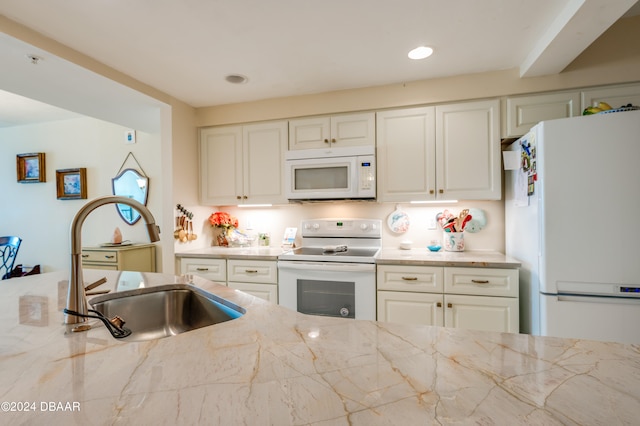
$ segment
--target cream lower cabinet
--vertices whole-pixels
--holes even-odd
[[[502,332],[519,332],[518,269],[432,267],[399,265],[377,265],[378,290],[377,295],[379,321],[409,324],[432,325]]]
[[[156,258],[155,245],[151,244],[134,244],[129,246],[109,247],[83,247],[81,255],[82,267],[88,269],[99,269],[127,271],[152,272],[156,272]]]
[[[263,299],[277,303],[278,294],[277,275],[277,262],[271,261],[228,259],[194,258],[183,257],[179,260],[181,273],[195,275],[217,282],[224,283],[229,287],[237,289]]]
[[[277,262],[273,261],[243,260],[229,259],[227,262],[227,286],[237,289],[274,303],[278,303],[278,287]]]

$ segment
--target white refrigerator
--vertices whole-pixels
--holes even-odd
[[[546,121],[538,124],[526,135],[509,146],[508,151],[514,151],[518,165],[515,170],[505,170],[505,212],[506,254],[520,261],[521,332],[538,335],[588,339],[640,344],[640,111],[636,110]]]

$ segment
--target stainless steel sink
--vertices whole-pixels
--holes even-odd
[[[182,284],[170,284],[115,293],[96,297],[90,300],[93,309],[99,312],[108,318],[118,316],[126,322],[125,327],[131,330],[132,334],[122,340],[132,341],[152,340],[175,335],[199,328],[232,320],[241,317],[246,311],[242,308],[224,299],[193,286]]]

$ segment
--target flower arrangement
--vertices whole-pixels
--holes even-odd
[[[238,227],[238,220],[236,217],[232,216],[228,213],[224,212],[215,212],[209,217],[209,221],[213,227],[222,227],[226,229]]]
[[[223,231],[216,236],[215,240],[219,246],[228,246],[229,242],[228,238],[230,233],[239,225],[237,218],[225,212],[215,212],[209,217],[209,221],[212,226],[218,228],[223,228]]]

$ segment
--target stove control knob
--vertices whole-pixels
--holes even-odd
[[[348,317],[350,313],[349,309],[346,307],[342,307],[339,311],[340,315],[343,317]]]
[[[363,222],[360,226],[360,229],[364,231],[365,231],[369,228],[368,224],[364,223]]]

